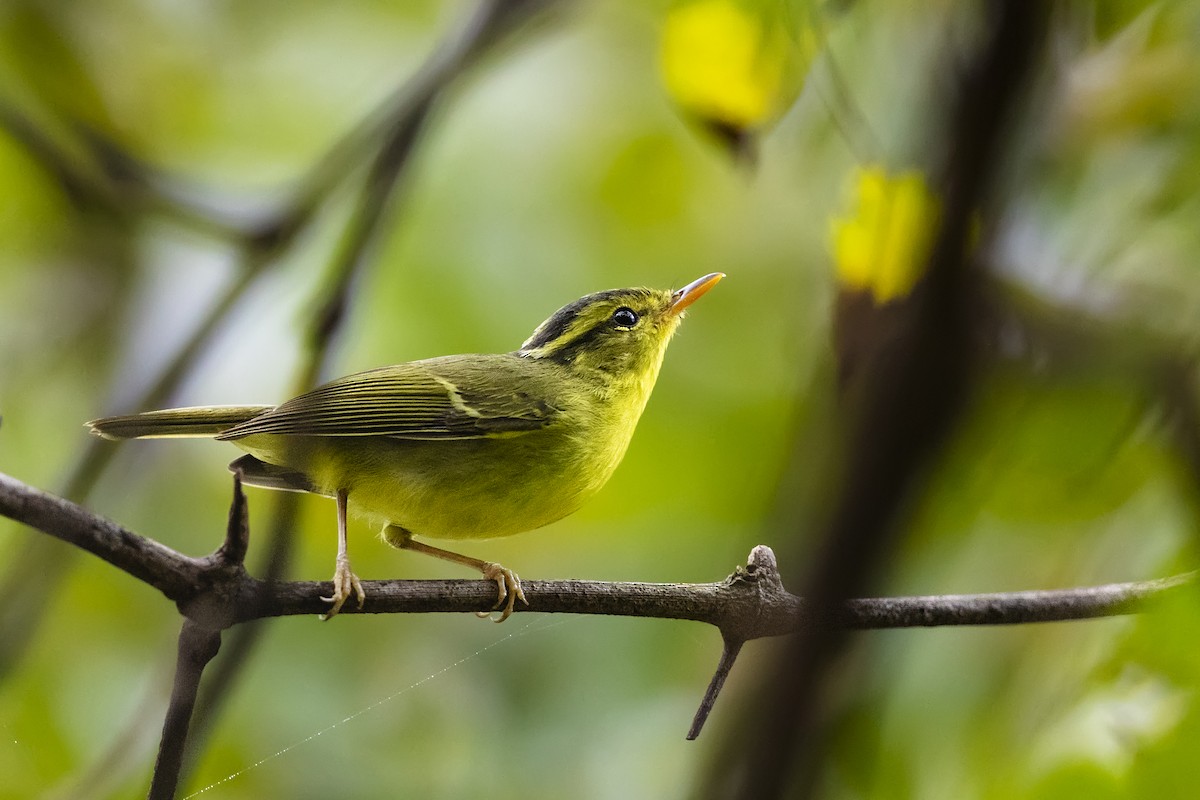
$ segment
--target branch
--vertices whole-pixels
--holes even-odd
[[[151,539],[140,536],[63,498],[38,490],[0,472],[0,514],[32,527],[93,554],[162,592],[166,597],[178,602],[198,590],[204,565],[201,560],[185,556]]]
[[[747,564],[720,582],[695,584],[550,580],[522,582],[529,605],[515,612],[563,613],[689,620],[710,624],[720,629],[725,645],[720,663],[687,737],[696,739],[743,644],[753,639],[791,634],[828,626],[858,630],[971,625],[1004,625],[1089,619],[1142,612],[1151,603],[1195,582],[1195,572],[1160,579],[1057,590],[1000,593],[850,599],[825,608],[785,591],[771,548],[760,545],[752,550]],[[238,624],[271,617],[322,614],[327,609],[328,581],[264,581],[248,576],[242,565],[248,542],[245,501],[237,478],[225,543],[209,558],[191,558],[96,515],[77,505],[0,474],[0,513],[82,548],[159,590],[176,604],[186,619],[180,638],[176,682],[155,774],[156,791],[166,792],[159,774],[170,774],[173,791],[201,672],[220,645],[220,631]],[[367,598],[363,608],[346,607],[342,614],[433,613],[490,611],[495,595],[492,583],[478,580],[364,580]]]
[[[364,154],[381,154],[389,148],[387,141],[401,135],[405,128],[418,124],[435,100],[448,89],[475,63],[516,29],[539,13],[556,4],[557,0],[483,0],[462,26],[441,42],[415,74],[401,85],[383,102],[329,148],[299,181],[292,199],[261,226],[259,238],[267,242],[276,237],[287,239],[308,222],[328,193],[365,160]]]
[[[219,590],[232,600],[228,619],[217,623],[210,617],[199,621],[221,627],[267,617],[319,614],[327,609],[328,581],[264,582],[230,567],[235,558],[219,556],[232,546],[227,542],[215,556],[196,558],[185,556],[70,502],[41,491],[0,472],[0,514],[82,548],[153,587],[178,604],[185,615],[195,616],[203,598]],[[744,640],[795,633],[829,617],[830,609],[820,609],[783,589],[770,549],[761,545],[751,552],[750,561],[723,581],[697,584],[553,580],[522,581],[530,606],[515,613],[571,613],[688,620],[713,624],[727,635]],[[1141,612],[1149,602],[1194,581],[1194,572],[1162,579],[1045,591],[850,599],[839,606],[838,625],[856,630],[959,625],[998,625],[1078,620]],[[341,614],[432,613],[473,612],[490,608],[496,597],[493,583],[471,580],[364,580],[368,597],[363,609],[345,608]]]
[[[460,30],[440,43],[420,69],[334,143],[297,181],[283,202],[232,196],[159,168],[126,149],[113,135],[61,108],[41,109],[40,120],[0,93],[0,126],[16,139],[59,184],[75,207],[100,209],[122,218],[158,213],[206,234],[235,242],[264,257],[281,251],[307,226],[333,190],[380,148],[379,142],[450,85],[490,49],[526,21],[554,4],[557,0],[484,0]],[[52,124],[56,129],[54,135],[44,129]]]
[[[175,795],[184,754],[191,717],[204,668],[216,655],[221,645],[221,631],[207,628],[189,619],[184,619],[179,638],[174,686],[164,723],[161,742],[148,795],[149,800],[172,800]]]

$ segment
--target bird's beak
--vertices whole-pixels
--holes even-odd
[[[673,293],[671,303],[666,313],[671,316],[679,315],[689,306],[706,293],[724,277],[725,273],[711,273],[692,282],[686,286]]]

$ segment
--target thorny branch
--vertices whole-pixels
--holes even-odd
[[[331,585],[320,581],[265,582],[248,575],[240,565],[245,552],[245,539],[230,538],[215,555],[203,558],[188,557],[99,516],[75,504],[0,474],[0,514],[84,549],[161,591],[192,623],[217,631],[248,621],[270,617],[321,614]],[[751,551],[748,563],[721,582],[689,584],[552,580],[522,582],[532,612],[594,614],[699,621],[718,627],[728,644],[798,632],[834,617],[784,589],[771,548],[760,546]],[[850,599],[842,604],[836,617],[840,626],[860,630],[955,625],[998,625],[1077,620],[1136,613],[1149,603],[1194,581],[1192,572],[1163,579],[1048,591]],[[343,614],[470,612],[490,609],[496,596],[493,585],[481,580],[364,580],[368,598],[362,609],[344,608]],[[244,499],[238,489],[229,530],[244,530]],[[715,684],[701,710],[705,717],[720,688]],[[732,660],[727,658],[713,683],[718,685]],[[704,718],[699,715],[692,734],[697,734]]]

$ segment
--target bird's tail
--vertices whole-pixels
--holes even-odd
[[[273,408],[268,405],[249,406],[211,406],[158,410],[131,415],[110,417],[90,421],[86,424],[93,433],[107,439],[118,440],[141,438],[210,438],[237,424],[247,421]]]

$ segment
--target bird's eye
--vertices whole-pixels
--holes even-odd
[[[628,307],[620,307],[613,312],[611,319],[616,326],[624,328],[631,328],[637,324],[639,317],[637,313]]]

